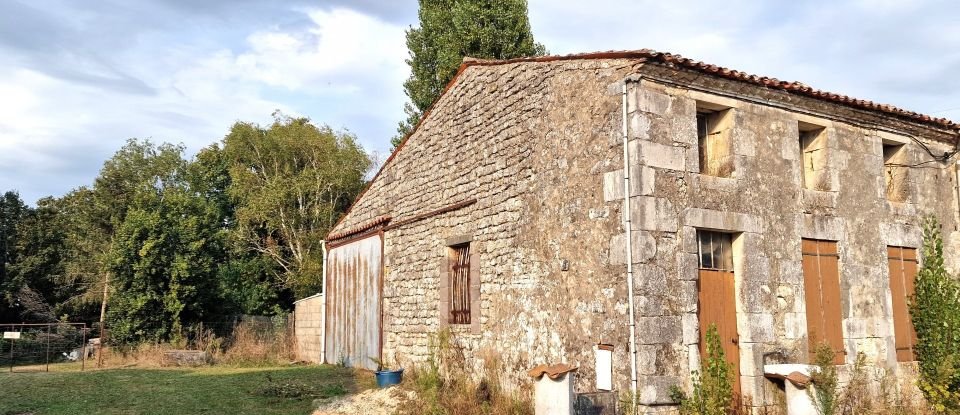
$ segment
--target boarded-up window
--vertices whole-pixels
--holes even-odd
[[[449,322],[452,324],[470,324],[471,320],[470,305],[471,305],[470,292],[470,244],[463,244],[451,247],[450,264],[450,318]]]
[[[697,102],[697,111],[696,115],[700,174],[723,177],[731,177],[734,167],[731,127],[733,117],[731,109],[716,105],[703,102]]]
[[[885,192],[888,200],[896,202],[903,202],[907,201],[909,194],[908,181],[909,169],[906,163],[907,155],[906,146],[902,144],[887,143],[883,143],[884,169],[885,184],[886,188]]]
[[[802,170],[802,180],[804,188],[814,190],[823,191],[827,191],[831,190],[830,176],[827,173],[826,165],[827,159],[826,150],[827,138],[825,128],[799,121],[798,126],[800,142]]]
[[[843,364],[845,359],[845,350],[843,342],[839,275],[838,264],[839,258],[836,242],[810,239],[802,239],[802,264],[803,268],[806,308],[808,342],[811,356],[818,345],[826,343],[834,350],[835,354],[834,364]]]
[[[914,348],[917,342],[916,334],[910,316],[908,303],[914,294],[917,269],[917,262],[916,249],[888,246],[887,251],[894,323],[895,344],[897,360],[901,362],[915,361]]]

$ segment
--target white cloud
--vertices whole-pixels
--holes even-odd
[[[304,115],[337,128],[352,127],[368,150],[386,150],[395,124],[402,116],[402,83],[407,74],[403,27],[344,8],[302,11],[306,24],[289,27],[274,26],[255,29],[244,35],[237,47],[210,49],[149,36],[140,41],[150,48],[113,51],[107,68],[92,68],[92,75],[106,71],[131,74],[151,88],[152,93],[138,94],[101,90],[88,84],[59,79],[0,60],[0,142],[0,189],[18,188],[29,203],[46,194],[60,194],[91,181],[106,158],[131,137],[186,144],[190,153],[220,139],[236,120],[266,122],[275,108],[291,115]],[[68,53],[67,62],[78,58]],[[97,59],[79,60],[90,63]]]
[[[91,181],[104,161],[130,136],[186,144],[191,151],[220,139],[235,120],[267,122],[274,108],[354,131],[369,150],[386,152],[397,122],[403,118],[403,82],[408,73],[404,29],[414,22],[416,2],[321,0],[306,10],[258,0],[231,2],[152,1],[133,3],[108,0],[80,7],[64,1],[56,7],[38,8],[19,2],[0,2],[0,159],[0,191],[17,187],[29,202],[45,194],[59,194]],[[953,20],[960,12],[960,4],[943,0],[894,1],[882,0],[775,2],[732,0],[721,4],[705,0],[664,1],[644,0],[531,0],[529,6],[534,35],[554,54],[651,48],[753,73],[802,82],[823,89],[960,120],[960,80],[953,73],[960,62],[960,30]]]

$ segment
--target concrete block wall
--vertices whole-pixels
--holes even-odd
[[[298,360],[316,363],[323,363],[323,333],[325,297],[321,294],[295,302],[294,321],[294,331],[297,344],[297,356]]]

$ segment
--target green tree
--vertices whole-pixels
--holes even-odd
[[[18,261],[17,246],[21,224],[30,210],[23,202],[16,191],[7,191],[0,198],[0,296],[0,320],[11,321],[19,317],[19,313],[16,309],[16,297],[20,287],[13,279],[9,268]]]
[[[954,413],[960,412],[960,283],[948,273],[944,265],[942,240],[939,223],[931,217],[924,220],[923,233],[922,266],[918,273],[915,286],[915,295],[910,307],[911,317],[918,339],[915,350],[919,364],[920,374],[919,386],[927,399],[937,412]]]
[[[217,272],[218,292],[222,300],[215,312],[221,315],[243,314],[254,315],[272,315],[282,312],[294,299],[291,291],[286,287],[276,282],[274,277],[278,268],[274,262],[250,249],[247,244],[227,243],[225,258],[219,263]],[[219,217],[219,224],[229,243],[230,235],[236,236],[237,226],[235,215],[235,207],[228,193],[232,181],[229,172],[230,162],[222,148],[217,145],[212,145],[200,150],[188,167],[188,179],[191,189],[213,203]]]
[[[237,226],[235,237],[242,247],[269,258],[276,266],[275,278],[281,286],[291,288],[299,295],[310,294],[320,289],[321,241],[353,200],[365,183],[364,177],[371,162],[352,134],[334,131],[326,126],[316,126],[305,118],[291,118],[275,112],[275,121],[268,127],[243,122],[235,124],[223,142],[223,150],[228,160],[231,181],[228,192],[235,204]]]
[[[65,235],[64,242],[65,248],[63,266],[63,276],[61,284],[69,289],[69,293],[59,306],[60,313],[68,314],[75,319],[90,321],[97,320],[107,279],[107,268],[113,231],[112,221],[103,205],[108,202],[89,187],[81,187],[71,191],[59,200],[61,221]]]
[[[167,187],[156,192],[152,198],[141,194],[138,204],[129,210],[115,237],[110,271],[113,278],[111,285],[115,293],[109,311],[112,340],[123,343],[145,340],[166,340],[180,334],[183,328],[194,322],[203,321],[217,305],[219,299],[216,280],[219,260],[224,257],[223,237],[218,226],[219,217],[213,203],[183,187]]]
[[[18,239],[15,245],[19,259],[9,267],[9,274],[19,300],[21,319],[30,322],[47,322],[56,320],[58,316],[56,306],[64,300],[69,288],[62,284],[64,272],[65,234],[60,208],[60,200],[49,197],[38,200],[36,208],[28,209],[19,227]]]
[[[546,51],[543,45],[534,41],[528,17],[526,0],[419,0],[419,27],[406,30],[406,41],[410,56],[407,62],[411,69],[411,75],[404,85],[405,91],[411,101],[404,108],[407,118],[399,124],[398,134],[391,140],[395,148],[419,121],[423,114],[440,95],[447,84],[454,76],[464,57],[488,59],[506,59],[544,55]]]
[[[132,342],[146,339],[164,340],[176,335],[182,327],[210,315],[220,304],[216,289],[218,264],[224,260],[226,238],[223,199],[216,197],[216,175],[198,166],[192,172],[190,163],[183,158],[184,147],[167,144],[155,145],[147,141],[129,140],[104,166],[91,188],[80,188],[67,195],[61,202],[68,257],[65,262],[63,284],[75,288],[72,297],[65,302],[65,309],[89,310],[89,303],[110,304],[105,310],[113,341]]]

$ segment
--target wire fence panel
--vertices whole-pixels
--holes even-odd
[[[30,324],[16,323],[0,324],[0,371],[15,372],[59,371],[80,371],[92,368],[122,367],[132,364],[150,366],[178,366],[186,364],[289,362],[296,360],[296,340],[293,314],[272,316],[238,316],[222,321],[193,323],[161,342],[119,343],[111,341],[109,324],[101,329],[98,322],[89,327],[84,323],[48,323]]]
[[[89,330],[84,323],[42,323],[40,324],[0,324],[0,330],[4,337],[0,340],[0,367],[12,372],[50,371],[50,365],[73,362],[80,365],[58,365],[58,369],[63,368],[69,370],[83,370],[86,366],[87,360],[93,355],[93,348],[88,344]]]

